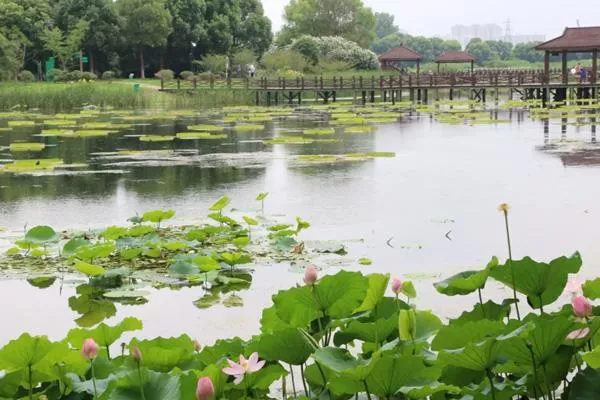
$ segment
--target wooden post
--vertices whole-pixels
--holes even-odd
[[[472,60],[471,63],[471,74],[475,73],[474,72],[474,60]]]
[[[440,64],[438,61],[437,66],[437,72],[440,73]]]
[[[595,84],[597,81],[598,68],[597,67],[598,49],[594,49],[592,53],[592,68],[591,83]]]
[[[563,84],[567,84],[568,82],[568,76],[567,57],[567,53],[565,50],[562,54],[562,82]]]

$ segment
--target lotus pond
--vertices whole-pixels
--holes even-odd
[[[0,345],[0,398],[73,399],[193,399],[199,377],[209,377],[214,388],[207,398],[325,397],[343,399],[355,396],[423,399],[598,398],[598,320],[596,308],[574,314],[565,287],[569,278],[594,279],[600,255],[594,234],[600,221],[597,181],[600,150],[596,142],[596,123],[600,110],[596,104],[558,105],[549,111],[530,101],[485,107],[465,100],[421,106],[404,103],[359,107],[343,103],[295,108],[229,108],[221,110],[135,111],[89,109],[52,115],[30,110],[0,112],[0,199],[1,225],[0,296],[2,300]],[[266,364],[236,375],[235,382],[222,370],[230,361],[256,353]],[[510,203],[511,260],[507,260],[505,218],[497,209],[501,200]],[[592,300],[600,297],[599,283],[594,280],[570,289]],[[86,338],[93,338],[101,350],[86,359],[80,352]],[[303,282],[303,274],[315,264],[318,280]],[[393,293],[389,286],[394,276],[403,282]]]

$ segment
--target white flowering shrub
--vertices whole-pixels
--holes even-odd
[[[314,41],[319,51],[319,58],[325,58],[331,61],[338,61],[357,69],[379,69],[380,65],[377,55],[373,52],[367,49],[362,48],[356,43],[338,36],[320,37],[303,36],[299,39],[305,40],[309,39]],[[294,42],[287,48],[293,48]]]

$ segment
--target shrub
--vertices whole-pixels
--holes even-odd
[[[304,72],[307,68],[309,64],[308,60],[303,55],[298,52],[291,50],[281,49],[283,50],[276,50],[270,53],[264,55],[261,61],[262,65],[269,71],[291,71]]]
[[[335,60],[328,58],[320,60],[318,67],[323,71],[328,72],[345,71],[353,67],[351,64],[345,61]]]
[[[65,82],[70,80],[70,75],[69,71],[58,69],[53,69],[50,73],[52,79],[56,82]]]
[[[224,55],[209,54],[204,56],[200,61],[195,61],[195,63],[199,64],[205,72],[211,72],[215,74],[220,73],[224,73],[227,67],[228,57]]]
[[[304,35],[297,40],[292,44],[291,49],[303,55],[313,65],[317,65],[319,62],[319,49],[314,39],[310,36]]]
[[[175,76],[174,72],[172,70],[166,69],[165,69],[158,71],[155,75],[155,77],[166,81],[173,80]]]
[[[71,81],[79,81],[83,79],[83,74],[81,71],[77,70],[76,70],[68,73],[68,80]]]
[[[360,47],[357,43],[347,40],[341,37],[321,37],[314,39],[321,55],[325,55],[331,60],[346,62],[355,68],[362,69],[379,69],[379,61],[377,55],[373,52]]]
[[[82,79],[88,82],[91,81],[97,80],[97,75],[92,72],[84,72],[82,75]]]
[[[35,80],[35,77],[33,73],[27,70],[22,70],[24,71],[19,72],[18,76],[18,80],[24,82],[31,82]]]
[[[187,71],[183,71],[179,74],[181,78],[181,79],[188,80],[193,80],[193,79],[195,76],[193,72],[191,71],[189,71],[185,70]]]
[[[103,80],[112,80],[116,78],[116,75],[114,71],[106,71],[102,73],[101,78]]]
[[[215,74],[214,74],[210,72],[201,72],[203,73],[199,73],[197,76],[200,81],[206,81],[204,82],[210,81],[211,78],[214,77],[216,78]]]

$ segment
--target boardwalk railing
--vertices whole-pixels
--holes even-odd
[[[542,70],[479,70],[472,73],[432,73],[370,76],[336,77],[303,77],[289,78],[279,77],[270,79],[265,77],[253,79],[248,78],[234,79],[236,78],[220,79],[213,77],[202,79],[196,77],[190,80],[183,80],[161,81],[161,90],[220,89],[242,89],[258,91],[302,91],[377,90],[470,87],[515,87],[538,86],[564,84],[561,70],[552,70],[547,74]],[[581,82],[578,76],[568,74],[568,84],[593,84],[597,83],[597,77],[588,76],[585,81]]]

